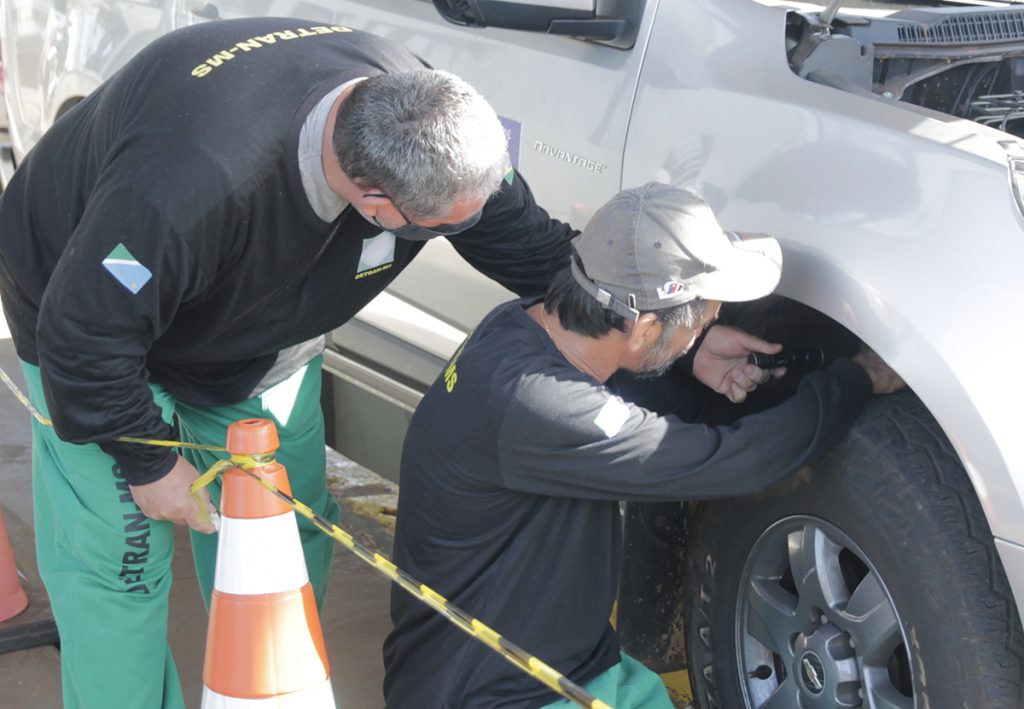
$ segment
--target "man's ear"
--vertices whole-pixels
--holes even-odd
[[[376,187],[364,188],[360,187],[357,193],[357,198],[351,203],[355,208],[368,219],[374,219],[381,210],[392,206],[391,199],[381,192]]]
[[[645,351],[657,341],[661,334],[663,326],[655,314],[650,312],[642,314],[636,321],[631,322],[627,321],[627,337],[628,349],[632,352],[640,352]]]

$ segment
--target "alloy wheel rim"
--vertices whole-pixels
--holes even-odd
[[[863,550],[841,529],[819,518],[795,515],[779,521],[765,531],[751,549],[742,574],[736,616],[737,664],[747,709],[842,709],[846,707],[866,707],[872,709],[912,709],[915,705],[912,668],[904,628],[883,578]]]

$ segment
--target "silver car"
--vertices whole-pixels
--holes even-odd
[[[1024,707],[1024,443],[1017,406],[1024,392],[1017,356],[1024,348],[1024,140],[1024,7],[1008,0],[835,0],[827,5],[771,0],[2,0],[0,33],[11,134],[9,162],[17,163],[52,123],[154,37],[185,24],[252,15],[284,15],[366,29],[394,40],[476,85],[504,118],[513,159],[551,215],[582,227],[596,208],[620,189],[656,179],[701,191],[727,228],[772,234],[783,244],[785,267],[777,298],[732,310],[727,317],[809,359],[829,359],[869,345],[906,379],[912,391],[872,401],[852,431],[823,458],[759,497],[685,504],[685,565],[678,585],[651,595],[651,613],[668,618],[664,633],[650,639],[651,653],[670,665],[685,658],[700,707],[787,709],[794,707]],[[385,294],[331,336],[325,399],[336,448],[383,474],[395,476],[404,427],[422,392],[476,321],[507,294],[468,268],[445,241],[435,240]]]

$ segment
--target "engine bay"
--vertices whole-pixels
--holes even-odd
[[[998,7],[992,2],[981,8],[973,4],[938,4],[922,8],[920,1],[909,7],[897,2],[845,3],[833,2],[823,11],[793,11],[787,16],[786,47],[791,69],[801,77],[847,91],[873,94],[886,100],[898,100],[993,127],[1024,138],[1024,5]]]

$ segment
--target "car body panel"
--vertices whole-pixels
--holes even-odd
[[[52,0],[51,4],[26,0],[3,0],[0,4],[3,51],[9,96],[6,102],[14,115],[10,116],[12,142],[15,159],[19,160],[61,113],[76,100],[88,94],[149,42],[173,28],[170,6],[158,0],[124,0],[120,2],[78,2],[74,0]]]

